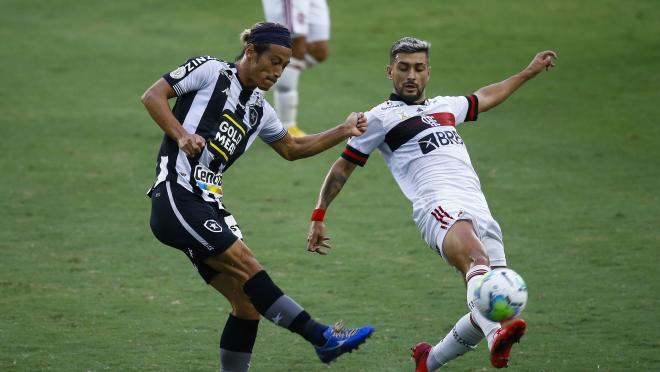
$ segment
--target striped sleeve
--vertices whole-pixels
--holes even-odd
[[[376,108],[369,111],[364,114],[367,121],[368,127],[366,131],[361,135],[356,137],[352,137],[349,139],[345,148],[341,155],[341,157],[350,162],[360,166],[364,166],[369,158],[369,154],[373,152],[384,140],[385,133],[382,122],[382,117],[377,113],[381,112],[380,108]]]
[[[478,112],[478,100],[477,95],[473,94],[468,96],[449,96],[435,97],[438,99],[448,105],[449,110],[454,116],[456,125],[466,122],[477,120]]]
[[[475,121],[477,120],[478,112],[478,100],[477,96],[474,94],[469,96],[465,96],[468,102],[468,106],[467,111],[464,122],[471,121]]]
[[[342,158],[361,167],[365,165],[368,159],[369,155],[361,152],[349,145],[347,145],[341,155]]]
[[[287,130],[283,128],[279,133],[266,137],[261,137],[263,141],[264,142],[268,144],[269,143],[275,142],[285,137],[287,133]]]
[[[190,58],[188,61],[174,70],[162,76],[174,90],[177,96],[181,96],[186,93],[199,90],[216,80],[220,67],[220,63],[216,58],[208,56]],[[206,63],[211,61],[215,61],[212,63]]]
[[[262,123],[258,134],[262,141],[269,144],[278,141],[285,137],[287,133],[286,129],[278,118],[273,108],[268,102],[264,100],[264,105]]]

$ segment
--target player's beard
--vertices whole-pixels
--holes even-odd
[[[416,93],[414,94],[406,94],[404,90],[404,86],[403,86],[399,89],[398,89],[396,93],[408,104],[415,104],[422,96],[423,98],[424,90],[419,88],[418,86],[416,89]]]

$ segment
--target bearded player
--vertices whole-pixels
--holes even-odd
[[[449,361],[473,349],[485,338],[488,346],[492,365],[497,368],[507,367],[511,348],[526,332],[525,320],[517,319],[505,324],[496,323],[484,317],[474,306],[474,290],[481,278],[493,268],[506,267],[502,233],[498,224],[492,216],[464,143],[456,128],[459,124],[476,120],[479,114],[500,104],[525,83],[544,70],[554,67],[555,51],[545,51],[538,53],[526,68],[503,81],[486,86],[467,96],[439,96],[427,99],[425,89],[431,73],[429,62],[429,42],[406,36],[394,43],[390,50],[390,61],[387,67],[387,76],[393,83],[393,92],[388,99],[365,114],[369,127],[362,136],[351,138],[341,156],[332,166],[322,186],[316,208],[313,212],[308,239],[308,250],[324,255],[330,248],[323,221],[327,209],[357,166],[364,166],[370,155],[376,148],[380,150],[387,165],[405,196],[412,202],[413,218],[427,244],[463,275],[467,289],[468,313],[461,317],[450,332],[435,346],[422,342],[415,345],[412,350],[417,372],[435,371]]]

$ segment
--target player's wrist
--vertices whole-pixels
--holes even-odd
[[[326,211],[326,209],[321,208],[318,208],[314,209],[311,215],[311,221],[313,221],[322,222],[324,219]]]
[[[349,121],[345,121],[340,127],[342,133],[342,137],[346,139],[347,138],[349,138],[353,136],[353,130],[356,126],[356,124]]]
[[[189,133],[184,130],[179,130],[175,132],[173,136],[179,147],[182,147],[186,142],[189,135]]]

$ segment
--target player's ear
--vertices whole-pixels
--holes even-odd
[[[390,80],[394,79],[392,77],[392,67],[389,63],[386,67],[386,71],[388,79]]]
[[[245,55],[247,59],[253,59],[255,54],[254,45],[252,44],[247,44],[245,47]]]

